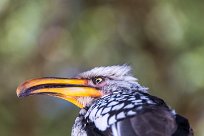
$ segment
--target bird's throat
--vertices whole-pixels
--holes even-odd
[[[75,97],[75,99],[76,99],[79,104],[80,102],[80,106],[81,104],[84,108],[85,107],[89,105],[93,102],[94,98],[90,97]]]

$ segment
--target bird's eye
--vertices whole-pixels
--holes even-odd
[[[101,83],[105,80],[104,79],[103,77],[96,77],[92,79],[92,82],[96,85]]]

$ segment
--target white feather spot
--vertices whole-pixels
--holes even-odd
[[[126,117],[125,116],[124,112],[120,112],[117,116],[117,119],[121,119]]]
[[[115,105],[112,109],[113,110],[117,110],[121,109],[124,105],[124,103],[120,103],[122,104]]]
[[[108,107],[113,106],[119,103],[116,101],[114,101],[110,103],[109,102]]]
[[[111,107],[109,107],[105,108],[102,112],[102,114],[105,114],[111,111]]]
[[[134,105],[133,104],[129,104],[125,106],[124,109],[130,109],[134,107]]]
[[[135,112],[131,110],[132,111],[128,111],[127,115],[135,115],[137,113]]]
[[[98,110],[99,109],[96,108],[92,109],[89,116],[90,120],[94,121],[93,120],[97,117],[96,116],[95,117],[96,113]]]
[[[94,123],[97,128],[102,131],[104,131],[108,128],[106,127],[109,127],[108,123],[107,125],[108,121],[109,114],[107,114],[105,115],[100,117],[95,120]]]
[[[133,97],[128,99],[130,101],[132,101],[136,99]]]
[[[96,117],[100,116],[103,108],[100,108],[97,112]]]
[[[111,125],[116,122],[115,115],[114,115],[110,117],[108,121],[109,123],[109,125]]]

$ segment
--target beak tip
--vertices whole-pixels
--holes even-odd
[[[34,80],[28,80],[22,83],[17,87],[16,91],[17,97],[21,98],[22,97],[28,96],[29,94],[29,92],[27,92],[27,89],[30,82],[33,81],[35,82],[36,79],[32,79]]]
[[[17,97],[21,98],[22,97],[26,96],[25,93],[25,91],[22,85],[22,84],[18,86],[16,90]]]
[[[21,92],[22,91],[17,88],[16,92],[17,96],[17,97],[21,98],[23,93]]]
[[[17,97],[20,98],[28,96],[28,94],[27,94],[23,91],[19,93],[17,91]]]
[[[19,86],[16,90],[16,93],[18,97],[20,97],[21,91],[19,88]]]

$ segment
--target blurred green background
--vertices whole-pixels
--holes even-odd
[[[204,19],[203,15],[204,7],[204,2],[201,0],[173,0],[169,1],[149,0],[41,0],[0,0],[0,109],[0,136],[66,136],[70,135],[71,127],[78,113],[79,109],[71,104],[62,100],[44,96],[29,97],[24,99],[18,99],[15,90],[19,83],[31,78],[50,76],[70,77],[75,75],[80,72],[96,66],[102,66],[118,64],[130,64],[133,68],[134,75],[138,78],[140,83],[150,88],[152,94],[161,97],[179,113],[187,117],[191,123],[197,136],[204,136],[204,26]]]

